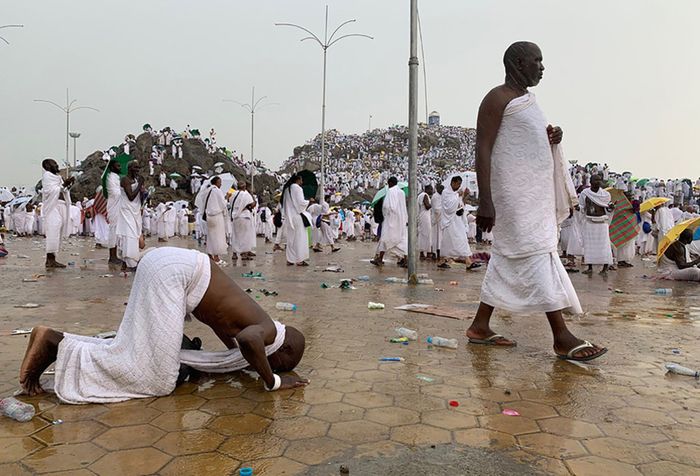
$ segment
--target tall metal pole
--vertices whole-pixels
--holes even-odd
[[[250,187],[251,193],[253,193],[254,187],[254,126],[254,116],[255,112],[254,108],[251,108],[251,158],[250,183]],[[253,85],[252,89],[251,104],[255,104],[254,87]]]
[[[69,165],[69,134],[70,116],[69,95],[69,91],[67,87],[66,92],[66,131],[65,138],[66,136],[65,157],[65,162]]]
[[[322,120],[321,143],[321,174],[319,186],[320,201],[324,200],[325,176],[326,147],[325,138],[325,121],[326,99],[326,82],[327,60],[327,50],[334,44],[343,39],[350,37],[361,37],[373,39],[371,36],[362,34],[348,34],[342,35],[334,39],[335,35],[343,26],[356,21],[355,19],[348,20],[340,24],[329,36],[328,33],[328,7],[326,4],[325,13],[324,36],[323,41],[316,35],[308,29],[296,24],[288,23],[275,23],[275,26],[287,26],[294,27],[301,30],[310,35],[301,39],[301,41],[310,40],[316,41],[323,51],[323,70],[322,93]]]
[[[417,132],[418,96],[418,75],[419,63],[417,55],[417,32],[418,0],[410,0],[410,45],[409,72],[409,116],[408,120],[409,134],[409,159],[408,182],[409,186],[408,205],[408,281],[413,284],[417,283],[416,273],[417,269],[417,255],[416,251],[417,231],[417,158],[418,136]]]

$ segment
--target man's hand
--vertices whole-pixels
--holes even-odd
[[[63,182],[64,187],[68,187],[72,185],[75,181],[75,177],[70,177]]]
[[[552,145],[560,144],[563,138],[563,130],[559,127],[555,127],[550,124],[547,127],[547,131],[549,142]]]
[[[611,212],[614,211],[615,207],[615,203],[613,202],[612,202],[608,205],[607,210],[607,211]]]
[[[303,379],[299,377],[295,376],[280,376],[282,384],[278,390],[292,389],[295,388],[304,387],[311,382],[307,379]]]
[[[495,223],[495,210],[492,203],[493,202],[481,200],[477,211],[476,222],[477,226],[484,232],[490,232],[493,227]]]

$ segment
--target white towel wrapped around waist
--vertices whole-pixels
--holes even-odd
[[[70,334],[66,334],[59,345],[56,365],[55,390],[60,399],[67,403],[105,403],[170,394],[175,387],[180,363],[180,354],[185,316],[196,308],[209,286],[211,268],[208,257],[199,251],[165,247],[148,252],[140,262],[120,327],[115,339],[105,340]]]
[[[242,370],[250,365],[245,359],[238,348],[225,351],[210,352],[195,350],[180,350],[180,362],[200,371],[211,373],[224,373]],[[275,352],[281,347],[284,342],[286,333],[286,327],[279,322],[273,321],[276,327],[277,333],[276,337],[273,343],[265,348],[266,355],[268,356]]]

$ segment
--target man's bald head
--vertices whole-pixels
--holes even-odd
[[[303,356],[305,348],[305,339],[303,334],[295,328],[290,326],[286,326],[286,330],[285,339],[281,347],[275,352],[267,357],[273,372],[288,372],[294,369],[298,364]]]
[[[50,158],[47,158],[42,161],[42,168],[45,170],[55,174],[59,172],[59,168],[58,165],[55,160]]]
[[[511,44],[507,49],[504,55],[503,60],[507,77],[521,87],[525,88],[537,85],[541,79],[544,68],[542,64],[542,52],[538,46],[531,42],[522,41]]]

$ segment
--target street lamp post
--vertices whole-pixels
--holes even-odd
[[[19,24],[6,24],[8,25],[4,25],[0,26],[0,29],[9,28],[21,28],[25,25]],[[9,45],[9,41],[8,40],[1,36],[0,35],[0,39],[8,45]]]
[[[48,103],[58,108],[66,114],[66,132],[65,161],[70,168],[69,157],[69,139],[70,135],[69,131],[70,125],[70,116],[71,112],[82,109],[89,109],[98,112],[100,111],[95,108],[87,106],[74,106],[77,100],[69,101],[69,92],[66,88],[66,107],[62,106],[50,100],[38,99],[34,99],[34,102]]]
[[[408,182],[409,186],[408,207],[408,277],[409,283],[417,283],[416,272],[417,268],[416,255],[417,227],[417,148],[418,144],[417,129],[418,101],[418,70],[419,64],[417,52],[417,36],[418,0],[410,0],[410,45],[409,72],[409,116],[408,120],[409,134],[409,159]]]
[[[77,132],[70,132],[69,134],[72,139],[73,137],[73,168],[76,168],[77,160],[76,162],[77,150],[77,140],[81,135],[81,133]]]
[[[253,190],[254,180],[254,172],[255,168],[254,163],[254,130],[255,114],[256,110],[260,109],[266,106],[275,105],[278,103],[271,103],[261,104],[262,101],[268,97],[266,96],[261,96],[256,102],[255,95],[255,87],[252,86],[251,102],[246,104],[233,100],[224,99],[223,102],[232,102],[238,104],[249,111],[251,115],[251,148],[250,161],[251,165],[250,178],[250,185],[251,191]]]
[[[275,26],[285,26],[294,27],[311,35],[303,38],[299,41],[314,40],[322,48],[323,54],[323,73],[322,92],[321,157],[321,173],[319,191],[320,197],[320,201],[324,200],[325,188],[325,168],[326,154],[325,131],[326,90],[327,51],[331,46],[343,39],[351,37],[361,37],[371,39],[375,38],[365,34],[347,34],[334,38],[336,34],[343,26],[356,21],[355,19],[347,20],[339,25],[331,34],[329,38],[328,31],[328,7],[326,4],[325,13],[324,41],[308,29],[299,25],[290,23],[275,23]]]

